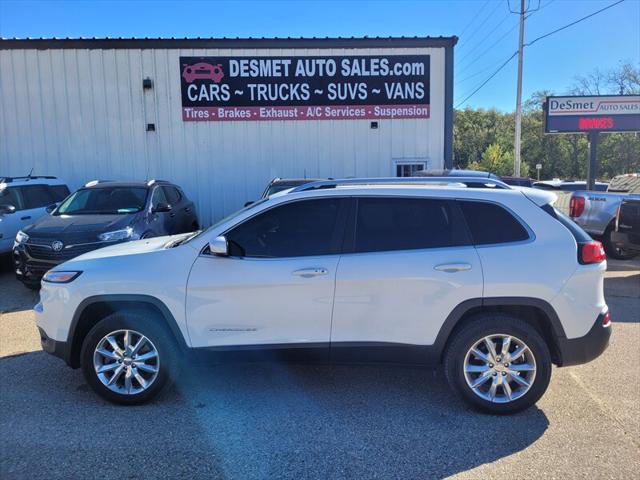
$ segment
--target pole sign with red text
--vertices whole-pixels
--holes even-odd
[[[180,57],[182,116],[184,121],[329,120],[354,119],[430,118],[430,55],[354,55],[349,56],[302,56]]]
[[[545,133],[587,133],[591,131],[610,132],[629,132],[640,131],[640,95],[616,95],[612,96],[571,96],[559,97],[551,96],[547,97],[544,108],[545,112]]]

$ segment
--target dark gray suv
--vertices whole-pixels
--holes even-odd
[[[183,233],[198,230],[199,225],[194,204],[186,196],[180,187],[165,181],[153,180],[148,182],[92,181],[66,198],[55,210],[17,233],[13,251],[13,257],[16,275],[28,288],[39,288],[40,281],[45,272],[59,264],[84,253],[118,243],[145,238]]]

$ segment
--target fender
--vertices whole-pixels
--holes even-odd
[[[443,352],[447,342],[456,325],[463,319],[468,312],[475,308],[507,306],[520,306],[535,307],[541,310],[547,317],[550,322],[555,337],[559,339],[565,339],[566,337],[563,327],[557,314],[552,306],[544,300],[531,297],[489,297],[485,298],[476,298],[467,300],[457,305],[447,317],[440,330],[433,345],[434,354],[439,360]]]
[[[77,332],[78,324],[85,310],[92,305],[100,303],[108,304],[121,303],[129,303],[146,305],[150,305],[156,308],[164,318],[168,327],[178,343],[179,346],[184,349],[188,348],[185,338],[173,315],[165,304],[160,300],[155,297],[149,295],[131,294],[109,294],[105,295],[98,295],[85,298],[79,305],[74,313],[67,337],[68,353],[67,363],[74,363],[73,359],[75,348],[74,342]]]

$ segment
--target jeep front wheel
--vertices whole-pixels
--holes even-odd
[[[170,369],[174,367],[177,358],[175,346],[162,327],[153,320],[138,314],[117,312],[108,316],[93,327],[84,340],[81,353],[81,365],[85,378],[94,391],[104,398],[112,402],[122,404],[139,404],[147,401],[159,393],[169,381]]]

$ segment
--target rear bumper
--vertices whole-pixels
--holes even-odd
[[[611,322],[606,326],[603,325],[603,320],[606,312],[602,312],[597,318],[588,333],[582,337],[570,339],[562,338],[557,338],[557,344],[560,356],[558,366],[569,366],[587,363],[593,360],[602,354],[608,347],[612,329]]]
[[[615,246],[629,252],[635,252],[640,253],[640,234],[629,233],[621,232],[612,232],[612,241]]]
[[[44,330],[40,327],[38,327],[39,332],[41,340],[41,345],[44,351],[48,353],[64,360],[69,365],[69,350],[67,342],[57,341],[49,337]]]

